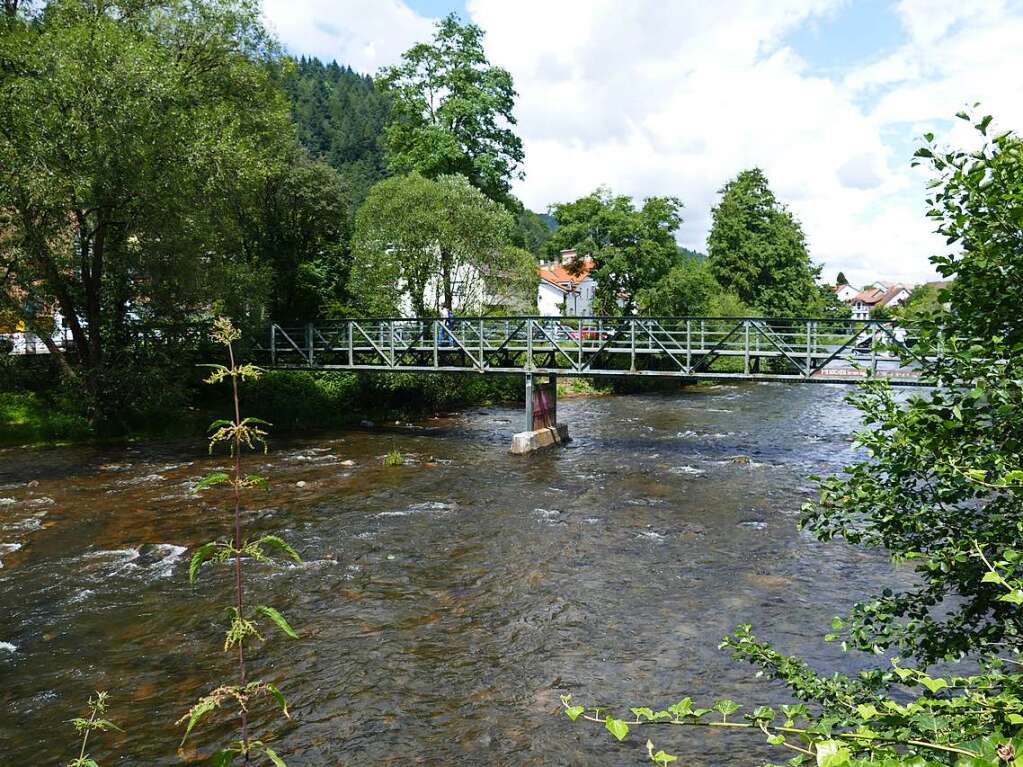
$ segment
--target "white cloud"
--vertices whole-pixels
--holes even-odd
[[[840,268],[856,283],[884,279],[921,280],[933,276],[926,257],[944,247],[923,215],[923,176],[909,168],[909,156],[922,131],[931,130],[952,142],[970,141],[965,123],[946,120],[965,104],[978,100],[1006,126],[1023,126],[1023,45],[1023,7],[1018,0],[902,0],[893,7],[902,26],[903,43],[872,60],[859,57],[844,70],[817,70],[786,45],[786,36],[805,25],[823,24],[843,9],[843,0],[731,0],[727,3],[595,0],[468,0],[468,15],[485,30],[490,60],[512,71],[519,94],[516,110],[526,153],[526,178],[515,190],[534,210],[579,197],[601,184],[630,195],[674,194],[687,204],[681,242],[703,249],[717,190],[740,170],[757,164],[765,170],[775,191],[803,223],[813,255],[831,279]],[[412,42],[429,38],[431,23],[396,0],[299,1],[266,0],[266,12],[290,50],[331,57],[369,72],[393,62]]]
[[[268,25],[277,35],[289,51],[295,55],[315,56],[328,61],[334,59],[359,71],[374,74],[382,67],[396,62],[403,51],[415,43],[430,38],[434,22],[417,14],[400,0],[345,0],[339,3],[328,0],[263,0],[263,13]]]

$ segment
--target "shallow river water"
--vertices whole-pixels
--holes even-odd
[[[825,670],[852,669],[856,661],[821,641],[830,617],[897,576],[879,553],[814,541],[796,530],[799,505],[814,492],[808,474],[833,472],[850,459],[857,414],[842,401],[846,387],[755,383],[696,387],[673,394],[562,400],[558,411],[575,438],[567,447],[525,457],[508,456],[511,434],[521,426],[521,410],[500,407],[334,434],[273,440],[271,454],[247,458],[249,468],[270,474],[275,487],[251,503],[245,520],[253,531],[280,533],[300,550],[305,564],[277,570],[248,566],[250,599],[279,607],[302,634],[300,642],[273,635],[251,663],[254,675],[279,683],[288,696],[294,720],[283,724],[257,712],[254,729],[271,737],[290,765],[645,765],[645,730],[617,745],[604,730],[558,716],[558,695],[570,691],[578,702],[665,706],[688,694],[703,703],[722,696],[757,703],[786,702],[787,694],[716,648],[720,637],[740,622]],[[110,690],[110,715],[126,732],[99,737],[92,752],[105,765],[170,765],[204,756],[228,728],[204,728],[178,753],[176,720],[213,679],[230,679],[234,669],[219,649],[231,585],[225,572],[205,569],[195,587],[187,582],[188,549],[223,532],[228,518],[219,491],[196,497],[190,485],[226,459],[206,456],[204,444],[0,452],[0,766],[57,765],[75,755],[69,724],[93,689]],[[756,738],[674,731],[655,733],[656,742],[693,765],[754,764],[765,754]],[[381,457],[393,448],[407,454],[405,467],[385,468]]]

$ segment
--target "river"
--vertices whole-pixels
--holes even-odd
[[[569,446],[520,458],[506,453],[523,415],[514,407],[496,407],[324,435],[273,439],[271,453],[247,457],[248,468],[270,474],[274,488],[251,502],[245,520],[252,531],[279,533],[297,546],[305,563],[276,570],[247,566],[250,599],[279,607],[303,636],[296,642],[275,633],[251,663],[256,676],[280,683],[294,715],[286,724],[257,712],[254,730],[269,734],[289,765],[645,765],[645,729],[616,744],[604,730],[558,716],[558,695],[569,691],[579,703],[665,706],[688,694],[702,704],[721,696],[758,704],[788,701],[784,687],[753,678],[753,671],[716,648],[721,636],[744,621],[784,651],[800,653],[823,671],[854,669],[857,659],[820,640],[832,616],[880,586],[902,578],[879,553],[815,541],[795,528],[800,504],[814,492],[808,475],[835,472],[854,455],[850,439],[859,422],[841,386],[753,383],[694,387],[672,394],[563,399],[558,411],[575,438]],[[226,462],[197,443],[0,452],[0,765],[62,764],[77,753],[69,724],[94,689],[110,691],[109,716],[126,731],[98,736],[91,751],[103,765],[172,765],[204,753],[231,728],[201,728],[179,755],[176,721],[213,680],[232,678],[233,666],[219,648],[231,587],[227,572],[205,568],[195,587],[187,581],[188,549],[223,532],[228,520],[223,493],[191,494],[195,479]],[[754,764],[768,754],[757,737],[675,730],[651,733],[657,743],[692,765]],[[406,466],[385,467],[382,458],[392,448],[406,454]]]

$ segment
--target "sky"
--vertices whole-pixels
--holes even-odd
[[[730,0],[711,4],[703,0],[464,0],[264,0],[264,17],[290,53],[337,60],[369,74],[395,62],[411,44],[430,39],[436,19],[452,11],[483,28],[490,62],[511,71],[519,95],[515,112],[525,152],[524,177],[513,190],[534,211],[586,195],[601,185],[630,196],[674,195],[685,203],[679,243],[703,251],[719,189],[745,167],[761,166],[776,193],[803,224],[811,255],[831,282],[840,269],[855,286],[879,279],[913,283],[936,278],[927,257],[948,250],[925,216],[926,170],[910,166],[912,154],[929,130],[945,145],[972,146],[977,142],[968,124],[953,116],[978,102],[977,115],[994,114],[997,129],[1023,128],[1023,0]]]

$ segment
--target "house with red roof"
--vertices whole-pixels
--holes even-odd
[[[591,316],[593,312],[593,302],[597,284],[591,275],[594,264],[591,256],[582,257],[581,262],[575,250],[566,250],[561,252],[559,259],[550,263],[540,265],[538,269],[539,283],[537,303],[539,314],[543,316]]]

